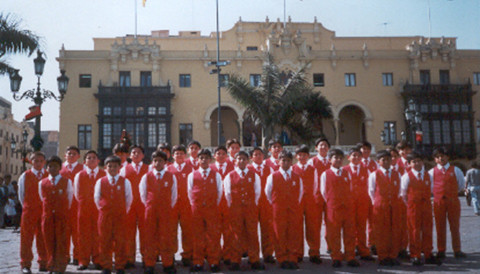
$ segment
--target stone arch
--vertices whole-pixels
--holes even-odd
[[[335,124],[336,145],[353,145],[356,143],[367,139],[366,128],[372,126],[372,122],[373,118],[372,113],[368,108],[358,101],[351,100],[340,103],[335,107],[332,108],[333,119]]]
[[[220,111],[222,112],[222,123],[224,130],[224,134],[229,133],[222,136],[226,139],[231,138],[238,138],[242,143],[243,129],[243,117],[245,110],[234,104],[227,102],[222,102]],[[213,104],[206,110],[204,120],[204,128],[210,131],[211,139],[211,145],[213,146],[218,145],[217,133],[217,129],[216,125],[217,119],[218,104]]]

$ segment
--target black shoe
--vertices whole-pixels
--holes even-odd
[[[76,266],[80,265],[79,264],[79,263],[78,259],[73,259],[73,260],[72,264]]]
[[[155,272],[154,267],[146,267],[144,271],[144,274],[154,274]]]
[[[402,250],[398,253],[398,257],[399,259],[408,260],[410,259],[410,256],[406,250]]]
[[[431,264],[440,266],[442,264],[442,260],[439,259],[432,255],[431,256],[425,259],[425,264]]]
[[[39,272],[47,272],[48,270],[46,266],[40,266],[39,268]]]
[[[224,264],[228,266],[231,264],[231,260],[229,259],[227,259],[223,261]]]
[[[303,262],[303,257],[297,257],[297,263],[299,263]]]
[[[125,274],[125,270],[123,269],[116,269],[116,274]]]
[[[280,263],[282,264],[279,266],[283,269],[289,269],[290,265],[288,261],[284,261]]]
[[[132,262],[127,262],[125,265],[125,269],[128,269],[135,268],[135,264]]]
[[[239,271],[240,269],[240,264],[238,263],[231,263],[230,267],[228,268],[232,271]]]
[[[183,265],[184,266],[186,267],[191,266],[192,262],[190,258],[182,258],[181,261]]]
[[[373,255],[377,255],[377,252],[375,244],[374,246],[373,244],[370,248],[372,256]]]
[[[111,274],[111,270],[109,269],[103,269],[101,273],[104,274]]]
[[[23,268],[22,269],[22,274],[31,274],[32,273],[30,269],[31,268],[25,267]]]
[[[172,266],[165,267],[163,268],[163,272],[169,274],[175,274],[177,273],[176,269],[174,265],[170,265]]]
[[[329,249],[327,249],[326,253],[329,254],[331,254],[331,250]]]
[[[454,257],[458,259],[462,258],[466,258],[467,257],[466,253],[465,253],[461,251],[456,251],[458,252],[454,252]]]
[[[261,263],[258,261],[251,264],[251,269],[254,270],[265,270],[265,265]]]
[[[293,262],[289,262],[289,268],[287,269],[291,269],[294,270],[299,269],[299,267],[297,263]]]
[[[211,264],[213,265],[210,265],[210,269],[212,273],[217,273],[221,271],[221,270],[219,266],[220,265],[215,264]]]
[[[396,259],[389,259],[391,260],[391,264],[392,266],[396,266],[401,265],[400,261],[399,261]]]
[[[439,259],[445,259],[446,255],[445,256],[445,251],[438,251],[436,256],[438,260]]]
[[[375,259],[370,255],[366,255],[368,256],[362,256],[361,255],[360,260],[367,261],[375,261]]]
[[[77,270],[81,271],[84,270],[88,269],[88,266],[87,266],[80,264],[77,268]]]
[[[264,263],[268,263],[273,264],[276,262],[275,258],[271,255],[269,255],[264,258]]]
[[[360,265],[360,263],[355,259],[351,259],[353,260],[349,260],[347,263],[347,266],[354,267],[359,267]]]
[[[337,268],[341,267],[342,265],[341,261],[339,260],[334,260],[332,264],[332,267]]]
[[[315,264],[320,264],[322,263],[322,259],[318,256],[310,256],[309,261]]]
[[[392,266],[392,264],[391,259],[387,258],[380,260],[379,263],[380,266]]]
[[[95,269],[97,270],[101,270],[104,268],[99,264],[95,264]]]
[[[203,265],[197,264],[191,267],[191,272],[199,272],[203,271]]]
[[[422,259],[416,258],[414,258],[412,262],[412,265],[415,266],[422,266],[423,264],[424,263],[420,260]]]
[[[244,252],[242,255],[242,258],[244,258],[248,257],[248,252]]]

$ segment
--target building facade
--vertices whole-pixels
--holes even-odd
[[[12,180],[18,180],[18,178],[23,171],[22,151],[24,147],[23,134],[24,130],[26,130],[28,134],[27,141],[25,147],[28,151],[30,144],[29,143],[34,134],[32,127],[27,122],[18,122],[13,119],[11,102],[1,97],[0,98],[0,177],[3,177],[8,174],[12,175]],[[12,140],[14,140],[16,145],[15,150],[12,150]],[[30,165],[26,165],[27,169]]]
[[[367,139],[379,149],[404,138],[416,138],[411,133],[423,131],[423,139],[419,144],[427,153],[436,145],[445,145],[454,150],[457,156],[471,158],[476,157],[480,135],[480,101],[476,93],[480,84],[480,50],[460,50],[456,48],[456,38],[394,37],[338,37],[315,19],[312,23],[286,22],[244,22],[240,19],[232,28],[220,33],[221,59],[231,61],[230,65],[222,68],[222,78],[228,81],[228,74],[237,74],[250,80],[251,85],[258,85],[266,52],[271,54],[279,68],[287,74],[307,65],[307,76],[313,86],[331,102],[333,118],[324,122],[324,133],[334,145],[343,146],[353,145]],[[104,156],[110,153],[112,145],[119,141],[122,129],[126,129],[134,142],[143,145],[150,153],[159,142],[180,143],[186,144],[190,139],[196,139],[206,146],[217,146],[217,76],[208,74],[212,68],[207,64],[216,59],[216,33],[203,37],[199,31],[182,31],[175,35],[165,31],[154,31],[149,35],[108,38],[94,38],[94,50],[67,50],[62,47],[57,60],[70,78],[69,93],[61,103],[60,116],[60,148],[74,143],[83,150],[96,149]],[[221,88],[221,109],[224,139],[238,138],[246,145],[251,145],[253,131],[260,140],[259,129],[244,117],[244,109]],[[405,108],[411,100],[423,119],[418,127],[408,123],[405,117]],[[381,141],[380,132],[386,137]]]

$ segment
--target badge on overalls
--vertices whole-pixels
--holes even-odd
[[[186,174],[184,173],[182,173],[183,178],[186,178]]]
[[[344,177],[344,179],[347,183],[348,180],[347,177]]]
[[[396,180],[393,181],[394,186],[398,185],[397,184]]]
[[[168,182],[165,182],[165,187],[168,187]]]
[[[296,182],[294,180],[292,184],[294,187],[296,184]]]
[[[209,180],[212,182],[210,183],[214,183],[214,180],[213,179]]]
[[[249,182],[251,182],[251,178],[249,176],[248,181]]]
[[[59,191],[60,196],[61,194],[62,196],[63,191],[61,188]]]
[[[119,184],[117,187],[117,190],[120,190],[121,188]]]

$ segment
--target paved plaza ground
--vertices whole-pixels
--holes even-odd
[[[295,271],[280,269],[278,265],[266,264],[267,270],[258,272],[278,273],[280,272],[287,273],[291,272],[304,273],[412,273],[457,273],[461,272],[474,273],[480,273],[480,217],[474,215],[472,207],[466,205],[464,197],[461,197],[462,208],[461,217],[461,228],[462,250],[467,253],[468,258],[460,260],[454,259],[451,247],[450,237],[448,237],[447,256],[442,266],[433,266],[413,267],[409,262],[403,262],[401,266],[395,267],[378,267],[376,263],[370,262],[361,262],[361,266],[357,268],[346,267],[344,263],[344,267],[337,269],[332,269],[330,257],[326,253],[326,246],[323,238],[321,253],[322,253],[323,264],[319,265],[315,265],[309,262],[307,257],[300,265],[300,269]],[[19,233],[13,233],[13,229],[0,229],[0,273],[20,273],[19,258],[19,247],[20,237]],[[67,273],[100,273],[100,271],[93,270],[77,271],[75,266],[69,265],[67,269]],[[188,273],[190,269],[179,265],[180,253],[176,253],[177,269],[178,273]],[[140,257],[137,257],[137,265],[136,269],[127,271],[127,273],[144,273],[140,261]],[[32,272],[38,272],[38,265],[33,262]],[[249,270],[247,262],[244,260],[242,267],[245,271]],[[158,264],[155,271],[162,273],[162,267]],[[226,273],[231,273],[228,268],[222,265],[222,269]],[[434,228],[434,250],[436,250],[436,239]]]

